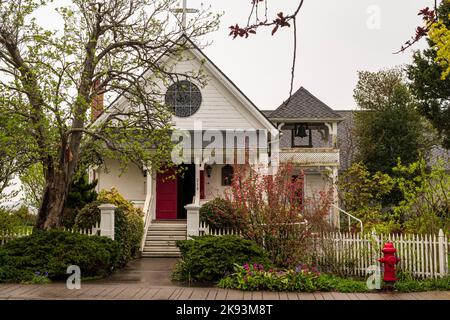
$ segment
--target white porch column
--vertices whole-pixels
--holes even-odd
[[[332,174],[332,183],[333,191],[332,198],[333,196],[332,202],[333,200],[332,216],[333,214],[332,220],[335,227],[339,228],[340,224],[340,220],[339,211],[337,208],[339,207],[339,199],[337,183],[338,175],[338,168],[333,166],[331,176]]]
[[[325,123],[329,130],[329,135],[330,133],[331,137],[332,148],[337,148],[337,135],[338,123],[336,122],[331,122],[329,123]]]
[[[200,223],[199,212],[201,206],[198,204],[192,203],[194,204],[189,204],[184,207],[187,211],[187,235],[188,239],[194,236],[199,236],[199,226],[200,228],[199,221]]]
[[[99,206],[99,208],[101,212],[100,227],[100,235],[108,237],[114,240],[115,236],[115,231],[114,233],[115,227],[114,214],[116,207],[115,205],[111,204],[103,204]]]
[[[196,157],[195,162],[195,192],[193,204],[200,204],[200,172],[202,169],[203,165],[200,160],[200,158]]]

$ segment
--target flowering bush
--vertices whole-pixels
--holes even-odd
[[[326,291],[353,292],[364,292],[368,291],[365,280],[344,279],[320,273],[316,267],[310,267],[307,265],[297,265],[294,269],[282,270],[271,269],[265,270],[263,266],[255,264],[245,264],[242,266],[236,264],[236,273],[225,277],[219,282],[218,286],[222,288],[237,289],[247,291],[263,290],[276,291],[296,291],[303,292]]]
[[[207,222],[210,227],[214,229],[231,228],[236,230],[240,230],[244,227],[245,223],[245,219],[236,212],[233,208],[230,201],[226,199],[220,198],[216,198],[208,202],[203,205],[200,210],[200,217],[201,221]]]
[[[283,270],[270,269],[265,270],[263,266],[256,264],[245,264],[242,266],[236,265],[236,273],[223,278],[219,283],[219,287],[253,291],[258,290],[285,291],[299,291],[310,292],[330,289],[327,282],[323,281],[317,269],[299,265],[295,269]]]
[[[236,166],[232,183],[226,195],[228,200],[238,216],[243,218],[246,223],[243,233],[244,237],[254,241],[267,250],[272,261],[278,266],[293,266],[299,261],[307,261],[305,256],[309,254],[311,242],[309,240],[312,233],[324,228],[318,226],[327,224],[325,217],[329,214],[330,202],[329,193],[320,201],[320,205],[314,206],[304,199],[304,176],[302,171],[296,171],[291,163],[281,165],[275,175],[264,175],[247,166]]]

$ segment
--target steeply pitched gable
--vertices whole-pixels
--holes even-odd
[[[271,119],[318,119],[316,120],[325,119],[333,119],[340,120],[341,116],[335,112],[328,106],[304,88],[300,87],[291,97],[287,102],[285,102],[274,111],[267,116]]]

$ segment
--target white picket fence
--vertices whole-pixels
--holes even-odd
[[[326,269],[338,268],[334,270],[346,275],[366,276],[369,268],[375,266],[382,267],[378,261],[382,256],[381,250],[386,242],[391,241],[397,250],[397,255],[400,259],[398,269],[418,278],[435,278],[449,275],[449,254],[450,242],[441,229],[437,235],[399,234],[383,234],[377,235],[374,231],[370,234],[350,233],[328,233],[315,238],[314,243],[317,263]],[[206,222],[200,222],[200,235],[211,235],[215,236],[232,235],[240,235],[239,231],[232,229],[211,229]]]
[[[12,240],[15,239],[22,237],[27,236],[32,234],[32,227],[23,227],[25,228],[20,228],[12,232],[6,232],[0,233],[0,245],[3,245]],[[98,223],[91,228],[89,229],[73,229],[63,228],[64,231],[72,232],[73,233],[77,233],[90,236],[95,235],[99,235],[100,231],[100,224]]]
[[[331,233],[318,238],[317,256],[319,265],[338,267],[340,272],[347,275],[365,276],[370,266],[380,266],[378,260],[382,255],[381,250],[386,242],[392,242],[397,250],[396,254],[400,259],[398,265],[398,269],[418,278],[434,278],[448,276],[449,255],[448,257],[450,243],[441,229],[438,235],[427,235],[407,234],[403,235],[387,234],[383,234],[377,235],[376,233],[368,234]]]
[[[99,235],[100,233],[100,223],[95,224],[92,228],[84,229],[78,229],[74,228],[70,229],[66,228],[63,228],[64,231],[72,232],[73,233],[77,233],[90,236],[95,235]]]
[[[215,229],[217,228],[212,228],[204,221],[200,221],[199,224],[199,234],[200,236],[205,235],[219,236],[230,235],[240,235],[240,231],[230,228],[223,228]]]
[[[19,228],[13,231],[1,232],[0,233],[0,245],[3,245],[12,240],[18,238],[29,235],[32,233],[32,227],[22,227],[24,228]]]

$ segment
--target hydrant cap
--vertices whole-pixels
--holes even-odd
[[[395,253],[397,251],[394,247],[392,242],[387,242],[386,244],[385,242],[384,248],[382,250],[383,253]]]

